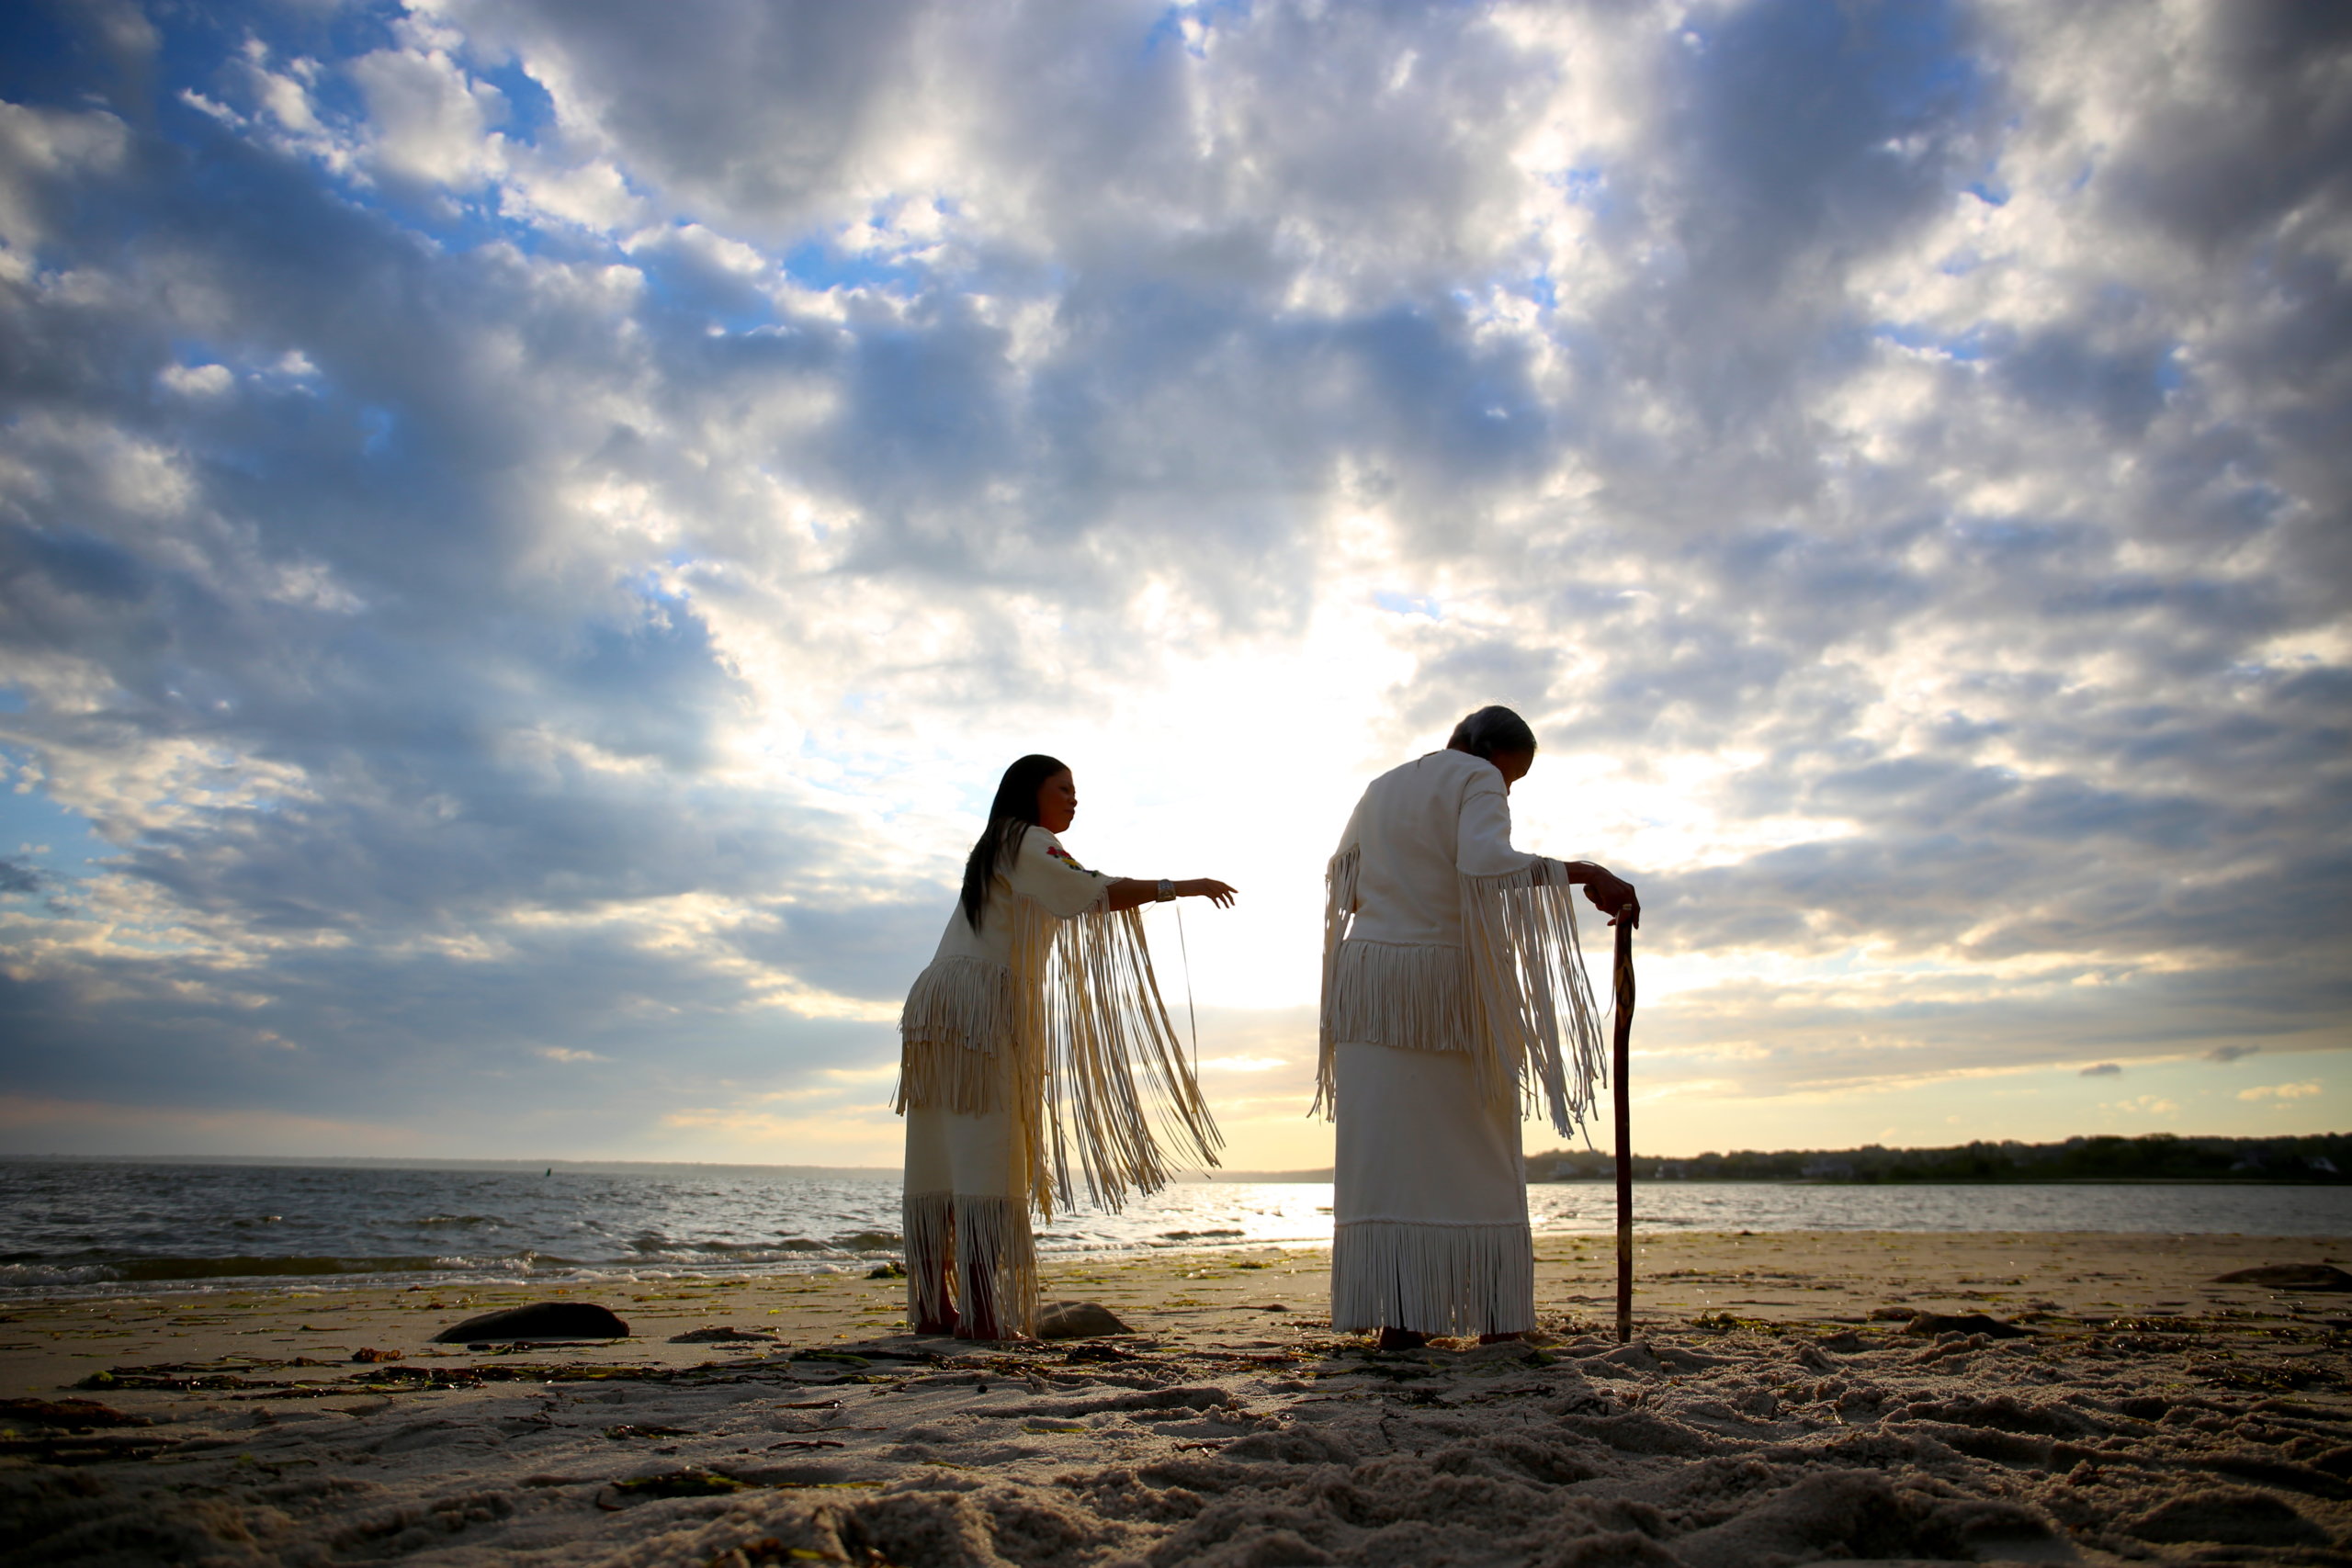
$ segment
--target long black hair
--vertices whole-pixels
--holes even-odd
[[[1537,749],[1536,738],[1524,719],[1510,708],[1492,705],[1476,711],[1459,721],[1449,740],[1447,749],[1464,751],[1490,761],[1497,752],[1533,754]]]
[[[1042,754],[1028,754],[1018,759],[1004,772],[989,808],[988,823],[967,857],[959,902],[969,923],[976,931],[979,929],[989,888],[1001,865],[1017,851],[1023,836],[1030,826],[1039,826],[1037,795],[1046,782],[1068,769],[1059,760]]]

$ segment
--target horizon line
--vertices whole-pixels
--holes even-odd
[[[0,1160],[181,1165],[235,1165],[414,1169],[456,1168],[574,1168],[617,1167],[642,1168],[676,1168],[715,1170],[809,1171],[884,1175],[902,1174],[903,1165],[588,1157],[457,1156],[347,1156],[252,1154],[99,1154],[0,1151]],[[2063,1146],[2076,1140],[2115,1138],[2122,1141],[2215,1139],[2245,1144],[2352,1136],[2345,1132],[2256,1134],[2175,1133],[2162,1130],[2141,1134],[2078,1134],[2058,1140],[1975,1139],[1937,1145],[1858,1145],[1834,1148],[1704,1150],[1691,1155],[1633,1154],[1634,1160],[1690,1160],[1742,1156],[1831,1155],[1879,1148],[1893,1152],[1926,1152],[1966,1148],[1982,1144],[2027,1147]],[[1175,1175],[1175,1180],[1329,1180],[1332,1166],[1293,1168],[1188,1168]],[[1562,1147],[1524,1150],[1522,1160],[1584,1155],[1615,1160],[1608,1151]]]

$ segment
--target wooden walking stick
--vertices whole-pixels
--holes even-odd
[[[1617,1337],[1622,1344],[1631,1341],[1634,1267],[1633,1238],[1633,1155],[1630,1132],[1629,1056],[1631,1027],[1635,998],[1632,947],[1633,912],[1631,907],[1621,910],[1616,920],[1613,976],[1614,1007],[1613,1089],[1616,1136],[1617,1235]]]

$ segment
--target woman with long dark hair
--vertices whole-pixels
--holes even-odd
[[[961,896],[933,961],[915,983],[901,1016],[902,1067],[894,1106],[907,1117],[904,1216],[910,1319],[916,1331],[991,1340],[1028,1335],[1038,1299],[1029,1211],[1046,1218],[1074,1200],[1073,1162],[1096,1205],[1116,1210],[1132,1192],[1156,1190],[1171,1174],[1155,1122],[1182,1142],[1184,1159],[1214,1166],[1220,1140],[1157,992],[1136,906],[1195,896],[1229,908],[1236,890],[1219,880],[1116,879],[1080,866],[1057,840],[1075,817],[1079,796],[1069,768],[1052,757],[1029,754],[1007,768],[965,869]]]

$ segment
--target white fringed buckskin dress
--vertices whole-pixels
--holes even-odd
[[[1220,1140],[1160,1001],[1138,913],[1103,908],[1112,878],[1080,867],[1049,830],[1029,826],[993,880],[976,931],[959,905],[901,1012],[902,1064],[894,1107],[906,1116],[904,1221],[910,1313],[915,1322],[944,1320],[941,1258],[952,1259],[956,1302],[967,1319],[980,1307],[1008,1332],[1033,1332],[1037,1293],[1030,1210],[1046,1219],[1075,1200],[1074,1168],[1095,1206],[1116,1211],[1131,1194],[1157,1190],[1172,1175],[1160,1130],[1181,1143],[1183,1161],[1213,1167]]]
[[[1317,1103],[1337,1117],[1332,1324],[1340,1331],[1393,1327],[1434,1335],[1508,1333],[1533,1329],[1532,1261],[1520,1137],[1521,1118],[1540,1103],[1564,1135],[1582,1123],[1601,1073],[1600,1036],[1577,942],[1570,885],[1563,863],[1513,850],[1505,780],[1495,765],[1464,751],[1443,750],[1419,758],[1375,779],[1359,803],[1329,868]]]

